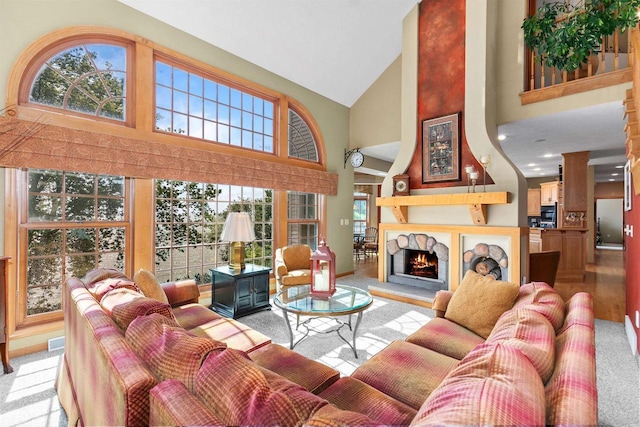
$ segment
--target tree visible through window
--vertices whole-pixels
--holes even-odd
[[[160,281],[173,281],[188,278],[194,278],[198,284],[210,284],[210,269],[229,262],[229,242],[220,243],[219,239],[224,223],[229,212],[248,212],[254,224],[256,240],[245,247],[245,262],[266,266],[272,266],[273,218],[273,190],[247,187],[178,181],[156,180],[156,275]]]
[[[26,263],[22,264],[26,267],[27,316],[61,310],[61,288],[67,277],[82,277],[90,270],[99,266],[113,268],[124,271],[126,266],[125,244],[128,227],[126,207],[125,181],[123,177],[48,170],[29,170],[27,174],[28,205],[23,229],[27,234]]]
[[[125,105],[126,101],[126,48],[107,44],[80,44],[59,53],[45,62],[36,76],[31,87],[29,101],[38,104],[121,121],[126,119]]]

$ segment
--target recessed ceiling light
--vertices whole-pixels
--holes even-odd
[[[546,173],[545,172],[541,172],[541,173],[538,174],[542,176],[546,175]]]
[[[506,139],[506,135],[502,134],[498,135],[498,140],[500,140],[501,141]]]
[[[616,180],[614,179],[609,179],[610,182],[614,182]]]
[[[545,153],[543,157],[548,158],[553,157],[553,154],[549,153],[546,154]]]
[[[624,165],[619,165],[615,166],[615,168],[620,169],[624,168]]]
[[[532,169],[535,171],[539,171],[542,169],[539,167]]]
[[[535,163],[530,163],[526,166],[531,167],[532,167],[536,165]]]
[[[620,174],[616,173],[612,173],[611,176],[617,176]]]

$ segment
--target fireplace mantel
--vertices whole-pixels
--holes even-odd
[[[385,197],[380,197],[376,198],[376,205],[390,207],[398,222],[405,224],[408,222],[408,206],[433,206],[456,205],[469,205],[470,212],[474,224],[481,225],[487,225],[487,205],[492,204],[505,204],[509,203],[509,192],[483,192],[481,193],[453,193],[405,196]]]

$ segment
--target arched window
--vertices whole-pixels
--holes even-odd
[[[28,101],[37,104],[120,121],[126,121],[127,55],[127,49],[123,46],[104,43],[82,43],[64,49],[45,60],[32,81],[29,92]]]
[[[302,117],[293,110],[289,108],[288,148],[289,146],[288,152],[290,157],[317,162],[318,160],[318,152],[315,139],[309,126]]]

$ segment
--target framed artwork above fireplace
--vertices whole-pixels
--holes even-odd
[[[453,181],[460,180],[460,112],[442,117],[424,120],[422,126],[422,169],[423,183],[429,183],[445,181]]]

